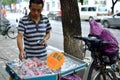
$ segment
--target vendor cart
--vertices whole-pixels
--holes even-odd
[[[19,73],[20,72],[15,70],[17,64],[18,67],[19,62],[17,61],[8,61],[6,64],[6,70],[9,74],[14,80],[60,80],[60,78],[72,73],[79,71],[87,67],[87,63],[86,63],[83,61],[79,59],[68,54],[64,53],[65,57],[66,58],[64,63],[60,69],[55,71],[51,71],[50,73],[43,75],[36,76],[32,77],[34,76],[21,77]]]

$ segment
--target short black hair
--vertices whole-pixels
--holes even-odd
[[[30,0],[29,3],[30,6],[32,3],[38,4],[42,4],[42,8],[44,5],[44,4],[43,0]]]

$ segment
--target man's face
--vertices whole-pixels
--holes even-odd
[[[38,4],[32,3],[29,7],[30,11],[30,15],[34,18],[36,18],[40,17],[40,16],[42,9],[42,4]]]

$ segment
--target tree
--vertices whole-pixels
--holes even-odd
[[[11,5],[12,3],[16,3],[18,1],[16,0],[2,0],[2,4],[3,4],[5,8],[5,5],[9,5],[9,6],[12,12]]]
[[[83,6],[83,1],[85,0],[78,0],[79,3],[80,1]]]
[[[29,2],[29,0],[25,0],[23,1]]]
[[[2,0],[2,4],[9,4],[16,3],[16,0]]]
[[[60,0],[62,13],[62,23],[63,29],[64,43],[64,50],[65,52],[74,56],[82,59],[83,57],[82,50],[82,46],[81,46],[82,44],[80,40],[77,40],[73,38],[73,35],[81,35],[81,25],[79,12],[77,0]]]
[[[114,14],[114,7],[117,2],[118,1],[120,0],[112,0],[112,5],[111,10],[112,8],[112,14]]]
[[[88,4],[88,0],[79,0],[77,1],[81,3],[81,5],[86,4]]]

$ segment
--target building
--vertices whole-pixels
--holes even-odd
[[[60,1],[58,0],[44,0],[44,11],[56,11],[60,10],[61,6],[60,8]]]
[[[44,0],[44,11],[56,11],[60,10],[61,6],[60,5],[60,0]],[[106,4],[106,0],[89,0],[84,4],[92,4],[90,5],[99,4],[101,3],[102,4]]]
[[[55,11],[59,11],[61,7],[60,4],[60,0],[44,0],[44,7],[43,12]],[[85,4],[90,5],[98,4],[102,4],[106,5],[109,10],[111,10],[112,2],[112,0],[87,0],[85,3]],[[118,2],[117,2],[114,9],[116,9],[113,11],[117,12],[115,11],[120,11],[120,4],[119,6],[120,2],[120,1]]]

